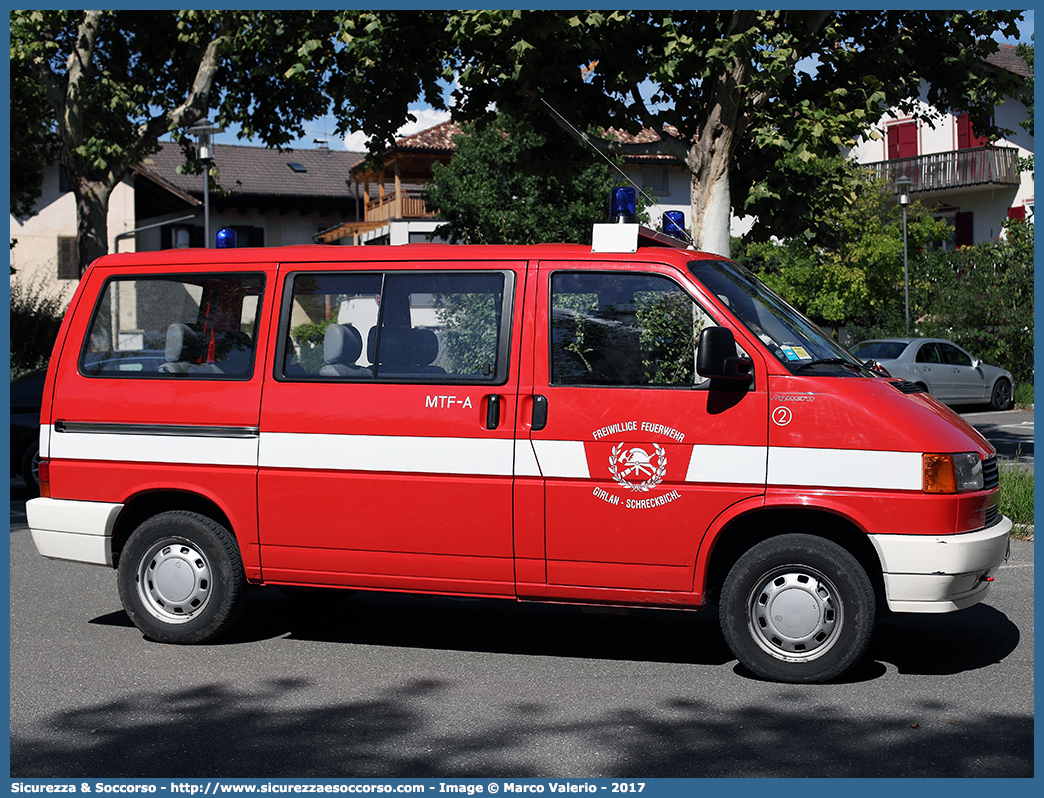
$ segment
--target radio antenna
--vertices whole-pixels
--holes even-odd
[[[639,193],[645,198],[649,205],[654,205],[658,204],[655,199],[651,197],[628,175],[611,159],[603,152],[590,142],[589,137],[580,131],[542,96],[538,96],[539,100],[569,129],[578,140],[592,148],[601,157],[625,180]],[[688,241],[690,245],[695,246],[695,242],[688,233],[674,225]]]

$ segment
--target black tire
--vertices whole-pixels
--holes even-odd
[[[189,644],[209,641],[228,631],[241,614],[245,600],[246,584],[242,560],[235,538],[224,526],[205,516],[190,512],[172,511],[156,515],[142,523],[130,536],[119,558],[118,571],[119,594],[125,610],[135,625],[150,639],[164,643]]]
[[[847,550],[830,541],[810,535],[790,534],[765,540],[742,555],[729,572],[721,592],[720,621],[725,640],[741,664],[763,679],[791,683],[813,683],[829,681],[842,675],[861,659],[871,639],[876,611],[874,589],[864,569]]]
[[[38,442],[35,442],[27,448],[22,457],[20,467],[20,472],[30,497],[35,497],[39,495],[39,476],[38,478],[40,458]]]
[[[996,381],[991,392],[991,398],[990,407],[994,410],[1007,410],[1011,406],[1013,395],[1011,384],[1007,379],[1001,378]]]

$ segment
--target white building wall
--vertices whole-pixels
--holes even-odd
[[[1002,231],[1002,226],[1011,207],[1026,208],[1026,219],[1033,221],[1034,183],[1032,173],[1022,172],[1018,188],[1003,186],[973,186],[912,196],[921,199],[929,206],[940,205],[946,209],[939,214],[944,217],[959,211],[972,213],[974,242],[979,243],[995,239]],[[948,113],[935,116],[932,120],[922,119],[917,122],[918,156],[957,151],[958,147],[957,117]],[[997,107],[994,118],[997,126],[1014,132],[995,141],[995,147],[1017,147],[1020,159],[1033,155],[1033,137],[1019,125],[1027,117],[1027,109],[1021,102],[1010,100]],[[857,142],[851,153],[857,162],[867,164],[888,160],[887,130],[891,125],[911,122],[914,116],[889,113],[884,114],[865,136]],[[931,109],[922,97],[918,102],[917,115],[927,114]]]
[[[666,190],[649,192],[643,180],[643,171],[640,164],[625,164],[622,169],[636,184],[642,187],[657,201],[647,209],[652,227],[659,231],[663,214],[668,211],[680,211],[684,213],[686,231],[692,231],[692,214],[690,194],[691,176],[687,169],[677,165],[663,166],[667,181]],[[740,217],[733,215],[730,219],[730,234],[734,237],[740,237],[747,233],[753,225],[755,218],[750,216]]]
[[[76,237],[76,214],[75,199],[72,191],[60,191],[59,168],[56,164],[45,169],[41,196],[37,202],[38,213],[26,220],[10,216],[9,238],[18,243],[10,251],[10,264],[15,273],[11,277],[12,288],[19,286],[33,286],[46,295],[60,294],[66,303],[71,299],[77,280],[58,280],[58,237]],[[116,236],[135,227],[134,193],[131,180],[124,180],[113,191],[110,199],[108,215],[108,251],[114,251]],[[120,251],[133,251],[133,241],[124,241]]]

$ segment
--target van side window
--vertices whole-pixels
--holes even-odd
[[[86,376],[156,378],[249,378],[252,373],[264,277],[260,274],[193,274],[118,278],[110,279],[102,289],[80,357],[80,371]]]
[[[282,375],[289,378],[306,377],[372,379],[372,372],[365,350],[365,334],[377,321],[384,275],[367,273],[352,274],[336,273],[298,274],[293,277],[289,303],[290,319],[283,324],[287,331],[282,362]]]
[[[315,273],[294,275],[288,304],[291,316],[283,325],[288,332],[281,372],[285,378],[382,381],[439,382],[503,381],[506,377],[507,326],[510,322],[510,293],[505,272],[459,272],[415,271],[378,273]]]
[[[679,285],[659,275],[626,273],[558,272],[551,277],[551,382],[561,385],[689,387],[704,382],[695,372],[696,343],[702,328],[715,324]]]

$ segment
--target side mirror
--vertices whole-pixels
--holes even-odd
[[[723,327],[707,327],[701,333],[697,351],[696,368],[698,375],[705,377],[738,381],[749,384],[752,378],[751,372],[753,365],[749,358],[736,356],[736,341],[731,330]]]

